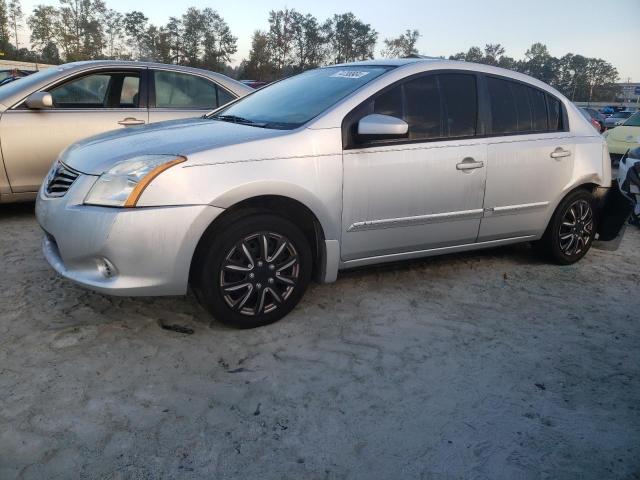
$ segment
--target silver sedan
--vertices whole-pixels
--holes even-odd
[[[35,213],[45,233],[43,247],[46,258],[61,275],[89,288],[114,295],[181,295],[190,283],[201,302],[216,317],[237,327],[254,327],[278,320],[297,305],[312,277],[324,283],[336,280],[339,270],[366,265],[530,241],[555,262],[570,265],[585,256],[598,232],[602,241],[618,234],[609,221],[606,232],[597,230],[599,200],[611,197],[611,166],[605,142],[572,103],[551,87],[527,76],[502,69],[465,62],[414,59],[346,64],[313,70],[263,88],[203,118],[152,125],[133,132],[120,131],[88,139],[67,150],[52,169],[39,194]]]
[[[166,120],[200,116],[252,91],[249,87],[225,76],[213,72],[185,67],[141,62],[93,61],[68,64],[43,70],[0,88],[0,144],[2,148],[0,155],[0,202],[32,200],[50,167],[62,150],[83,138],[104,132]]]

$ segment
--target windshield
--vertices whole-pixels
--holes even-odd
[[[623,125],[624,126],[640,127],[640,112],[637,112],[624,122]]]
[[[264,128],[285,129],[294,129],[306,123],[356,90],[388,71],[392,67],[376,66],[348,66],[346,67],[329,67],[309,71],[265,87],[208,117],[212,119],[246,124]]]
[[[627,118],[631,116],[631,112],[618,112],[612,115],[613,118]]]

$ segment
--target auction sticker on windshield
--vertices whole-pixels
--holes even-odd
[[[363,71],[355,71],[348,70],[344,71],[339,71],[332,75],[330,76],[333,78],[345,78],[358,79],[363,77],[369,74],[371,72]]]

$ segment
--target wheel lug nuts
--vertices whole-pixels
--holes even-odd
[[[274,283],[274,279],[273,278],[269,278],[268,281],[269,284],[273,284]]]
[[[262,284],[261,283],[257,283],[256,286],[257,289],[261,289],[262,288]]]
[[[254,273],[250,273],[249,276],[250,279],[254,279],[255,278],[255,274]]]
[[[258,261],[258,264],[257,262],[258,267],[262,267],[263,266],[263,262],[262,261]]]
[[[270,270],[274,270],[275,269],[275,265],[271,264],[270,263],[269,268]]]

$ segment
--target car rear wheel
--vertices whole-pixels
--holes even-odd
[[[272,214],[259,214],[242,217],[211,236],[211,242],[202,253],[194,283],[194,289],[201,303],[217,319],[231,326],[239,328],[251,328],[269,324],[279,320],[292,310],[302,297],[311,277],[312,261],[311,251],[307,240],[299,228],[288,220]]]
[[[596,231],[596,219],[594,211],[594,197],[589,191],[579,190],[569,194],[558,207],[539,245],[540,249],[556,263],[564,265],[572,264],[584,257],[590,248],[594,239]]]

